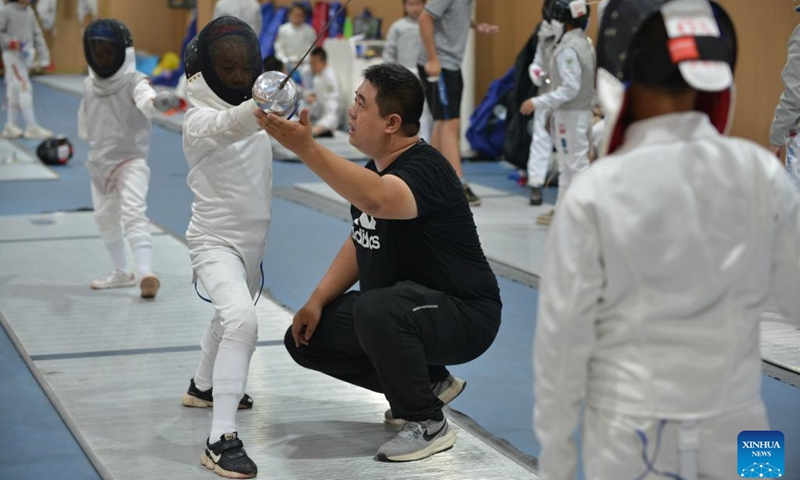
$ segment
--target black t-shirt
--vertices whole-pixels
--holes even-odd
[[[416,201],[419,217],[409,220],[386,220],[372,217],[351,206],[353,224],[351,233],[356,249],[360,286],[362,291],[391,286],[401,281],[409,280],[463,300],[488,300],[500,303],[498,284],[482,250],[471,210],[455,171],[443,156],[424,141],[420,141],[392,162],[380,175],[396,175],[408,185]],[[366,168],[377,171],[374,161],[368,161]]]

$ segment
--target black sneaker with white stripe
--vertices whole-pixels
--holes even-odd
[[[207,439],[206,447],[204,453],[201,457],[202,464],[207,468],[214,471],[219,475],[228,478],[254,478],[257,474],[257,466],[249,457],[243,447],[243,442],[239,440],[237,432],[222,434],[219,441],[213,444],[209,444]]]
[[[199,390],[196,386],[193,377],[190,381],[190,385],[187,391],[182,398],[182,405],[189,407],[204,408],[213,407],[213,388],[205,391]],[[253,406],[253,401],[251,397],[245,393],[239,402],[238,409],[251,409]]]

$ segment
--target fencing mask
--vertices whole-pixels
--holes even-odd
[[[258,37],[248,24],[237,18],[230,16],[224,16],[211,21],[187,46],[184,59],[187,80],[200,73],[210,89],[224,102],[236,106],[251,98],[253,85],[262,71],[262,59]]]
[[[99,19],[90,23],[85,30],[83,38],[85,57],[92,70],[101,78],[108,78],[114,75],[124,64],[126,55],[126,49],[133,46],[132,36],[126,25],[115,19]]]
[[[695,110],[706,113],[715,127],[723,134],[729,126],[733,109],[733,75],[737,54],[735,29],[729,17],[719,5],[709,0],[610,0],[606,7],[597,47],[597,89],[599,102],[606,116],[606,131],[602,154],[611,153],[621,145],[626,125],[625,116],[628,105],[627,90],[631,82],[654,88],[669,89],[691,88],[699,92]]]
[[[66,137],[60,136],[45,140],[38,146],[36,151],[37,155],[42,162],[48,165],[64,165],[72,158],[74,151],[73,146]]]

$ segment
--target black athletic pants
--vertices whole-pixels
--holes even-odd
[[[406,280],[390,287],[363,292],[349,292],[337,298],[324,308],[320,323],[307,346],[296,347],[289,328],[285,337],[285,345],[292,358],[300,365],[367,389],[385,394],[394,417],[414,421],[442,418],[442,402],[432,393],[431,384],[445,379],[449,374],[445,366],[465,363],[478,357],[489,348],[497,333],[500,323],[500,302],[485,301],[474,305]]]

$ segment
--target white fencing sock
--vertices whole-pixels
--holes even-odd
[[[23,116],[26,122],[26,127],[29,128],[38,126],[38,124],[35,117],[33,105],[32,95],[28,92],[20,95],[20,108]]]
[[[222,434],[229,433],[236,431],[235,417],[239,402],[243,395],[248,377],[250,360],[255,349],[257,334],[242,328],[226,329],[220,344],[214,368],[213,390],[213,397],[214,401],[212,426],[210,434],[211,443],[217,441]]]
[[[7,123],[16,126],[19,112],[19,104],[10,104],[7,106],[8,112],[7,116],[8,118]]]
[[[125,252],[126,246],[124,240],[120,237],[118,240],[106,243],[106,247],[108,251],[115,269],[124,272],[128,272],[128,261]]]
[[[138,273],[140,277],[147,273],[151,273],[152,250],[152,245],[142,245],[133,249],[133,254],[137,267]]]
[[[201,342],[201,359],[194,377],[195,384],[198,389],[202,391],[206,391],[213,387],[212,383],[213,379],[214,367],[223,331],[220,318],[215,316],[208,328]]]

